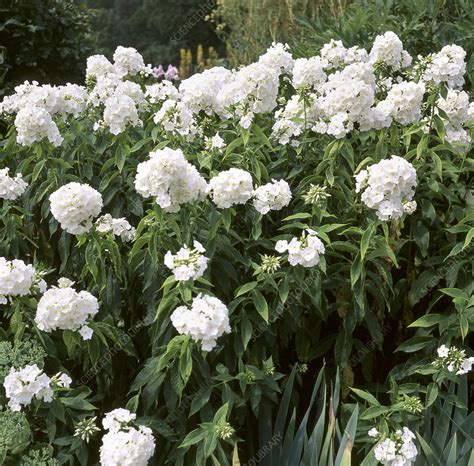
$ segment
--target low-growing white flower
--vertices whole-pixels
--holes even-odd
[[[5,377],[4,386],[9,408],[13,411],[20,411],[22,407],[31,404],[33,398],[47,402],[53,401],[53,390],[51,386],[51,379],[35,364],[33,365],[28,365],[20,369],[11,368],[9,374]]]
[[[271,210],[280,210],[289,204],[292,197],[291,190],[288,184],[285,180],[272,180],[271,182],[255,189],[253,194],[254,200],[254,206],[257,211],[262,214],[266,214]]]
[[[201,342],[203,351],[211,351],[216,345],[216,340],[225,333],[229,333],[231,331],[229,323],[228,310],[224,303],[217,298],[201,294],[193,299],[191,307],[181,306],[175,309],[170,318],[173,325],[180,334],[190,335],[193,340]]]
[[[0,198],[7,200],[14,200],[21,196],[25,191],[28,185],[22,178],[22,174],[18,174],[14,177],[9,176],[9,168],[5,168],[0,170]]]
[[[100,193],[87,184],[81,184],[74,181],[63,186],[50,195],[49,199],[51,204],[51,212],[55,219],[60,223],[62,228],[69,233],[76,235],[87,233],[92,227],[92,222],[95,217],[99,215],[103,205],[102,197]]]
[[[27,296],[32,292],[32,288],[35,284],[39,284],[36,270],[31,264],[26,264],[21,260],[16,259],[9,261],[4,257],[0,257],[0,303],[4,305],[7,301],[7,298],[11,298],[19,296]]]
[[[290,242],[284,240],[280,240],[276,243],[275,250],[281,253],[288,252],[288,260],[292,266],[301,265],[308,268],[317,265],[320,261],[320,256],[324,254],[325,250],[324,244],[322,242],[318,237],[316,232],[311,229],[306,229],[300,237],[293,237]]]
[[[244,204],[252,197],[253,191],[253,184],[251,175],[244,170],[236,168],[232,168],[228,170],[221,172],[210,180],[208,188],[208,193],[215,204],[220,208],[227,208],[239,204]]]
[[[387,438],[377,445],[374,450],[375,458],[385,466],[411,466],[415,460],[418,452],[413,440],[415,439],[415,435],[407,427],[403,427],[403,430],[397,430],[392,436],[392,438]]]
[[[165,265],[172,271],[177,281],[186,281],[191,279],[195,280],[203,276],[204,273],[207,268],[208,258],[204,256],[205,250],[203,246],[197,241],[193,242],[194,249],[190,249],[185,244],[174,256],[169,250],[166,254],[164,260]]]
[[[104,429],[109,431],[102,437],[102,444],[100,448],[100,464],[103,466],[146,466],[154,453],[155,447],[155,441],[150,428],[140,425],[136,427],[129,424],[136,419],[136,415],[125,409],[120,408],[107,413],[103,421]]]
[[[39,329],[48,333],[58,329],[64,330],[79,331],[83,339],[89,339],[92,335],[92,330],[87,326],[87,322],[99,311],[99,305],[97,299],[87,291],[76,292],[72,287],[62,285],[62,287],[54,287],[45,292],[38,303],[35,319],[35,322]]]
[[[98,231],[101,233],[111,233],[115,236],[120,237],[124,242],[133,241],[135,237],[136,233],[136,229],[130,225],[130,223],[124,218],[114,218],[109,214],[105,214],[97,219],[95,223],[96,229]]]

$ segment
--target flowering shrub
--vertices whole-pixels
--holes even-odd
[[[414,60],[394,32],[375,37],[371,51],[332,40],[314,57],[294,60],[287,45],[274,44],[257,62],[235,71],[217,67],[180,82],[153,82],[152,69],[133,48],[118,47],[112,61],[100,55],[88,58],[85,86],[54,86],[25,83],[1,102],[0,111],[10,126],[2,145],[2,223],[0,250],[0,293],[3,309],[2,336],[6,344],[0,362],[6,410],[21,408],[32,432],[22,451],[54,460],[84,464],[231,464],[232,457],[252,462],[264,439],[272,439],[272,405],[305,404],[308,389],[325,360],[346,402],[342,415],[349,413],[348,432],[357,431],[361,458],[388,465],[409,465],[429,454],[421,419],[438,408],[440,398],[455,403],[454,387],[461,386],[474,361],[466,341],[474,323],[472,311],[473,166],[470,150],[474,108],[463,88],[466,52],[454,44]],[[278,457],[303,465],[301,438],[287,452],[278,450]],[[282,439],[286,413],[275,421],[278,442]],[[301,397],[280,396],[290,380]],[[343,449],[350,457],[354,438],[343,437]],[[363,389],[366,384],[377,391],[378,398]],[[359,413],[355,398],[368,407]],[[4,452],[11,459],[17,458],[15,449]]]

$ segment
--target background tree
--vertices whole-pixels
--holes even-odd
[[[83,80],[86,57],[92,53],[94,41],[91,32],[92,11],[84,5],[70,0],[0,0],[0,94],[5,94],[17,84],[27,79],[53,83],[76,82]]]

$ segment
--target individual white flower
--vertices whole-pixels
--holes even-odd
[[[311,229],[306,229],[300,237],[293,237],[290,242],[284,240],[280,240],[276,243],[275,250],[281,253],[288,252],[288,260],[292,266],[301,265],[307,268],[317,265],[320,261],[320,256],[325,253],[325,248],[323,243],[318,237],[316,232]]]
[[[209,150],[215,150],[213,149],[219,150],[225,148],[226,146],[224,139],[217,133],[211,138],[206,138],[206,148]]]
[[[437,350],[438,356],[441,358],[445,358],[447,357],[449,352],[449,348],[445,345],[441,345]]]
[[[93,331],[87,326],[87,322],[99,311],[99,305],[97,300],[93,295],[86,291],[77,292],[71,287],[54,287],[45,292],[38,303],[35,318],[35,323],[39,329],[48,333],[58,329],[64,330],[79,331],[83,339],[90,339]]]
[[[474,363],[474,357],[470,357],[465,359],[464,360],[456,373],[458,375],[462,375],[467,373],[471,371],[472,370],[472,366]]]
[[[92,228],[92,220],[99,215],[103,205],[102,197],[100,193],[87,184],[81,184],[74,181],[63,186],[51,194],[49,198],[51,206],[51,212],[55,219],[60,223],[62,228],[69,233],[76,235],[86,233]]]
[[[151,72],[151,69],[144,64],[143,58],[140,54],[136,49],[132,47],[128,47],[118,46],[115,51],[113,56],[114,64],[114,70],[121,75],[127,75],[133,76],[141,72],[146,73]]]
[[[156,203],[168,212],[177,212],[182,204],[196,201],[202,198],[205,194],[207,187],[206,181],[199,173],[196,168],[187,161],[180,149],[174,150],[169,148],[166,148],[150,153],[148,160],[139,164],[137,168],[137,173],[135,179],[135,188],[138,193],[145,198],[153,197]]]
[[[100,464],[103,466],[146,466],[154,453],[155,447],[155,441],[150,428],[141,425],[136,427],[129,424],[136,419],[136,415],[125,409],[119,408],[107,413],[103,421],[104,429],[109,431],[102,437],[102,444],[100,448]]]
[[[271,210],[280,210],[290,203],[292,196],[290,188],[288,184],[285,180],[272,180],[271,182],[255,189],[253,194],[254,200],[254,206],[257,211],[262,214],[266,214]]]
[[[244,204],[252,197],[253,191],[253,184],[251,174],[241,169],[236,168],[232,168],[228,170],[221,172],[210,180],[208,188],[208,191],[214,203],[220,208],[227,208],[239,204]]]
[[[405,212],[409,213],[414,206],[406,204],[412,201],[417,183],[416,172],[412,164],[400,157],[394,155],[389,159],[383,160],[356,175],[356,193],[363,191],[361,198],[363,203],[368,207],[375,210],[378,218],[383,221],[400,218]]]
[[[216,340],[225,333],[230,333],[230,328],[228,314],[228,309],[219,299],[206,295],[200,294],[193,299],[191,307],[181,306],[175,309],[170,318],[173,325],[180,334],[190,335],[193,340],[201,342],[203,351],[211,351],[216,345]]]
[[[379,434],[378,430],[375,428],[373,428],[368,431],[368,435],[371,437],[377,437]]]
[[[383,63],[391,67],[395,72],[410,65],[412,60],[411,56],[403,49],[403,44],[397,35],[393,31],[388,31],[381,35],[376,36],[371,50],[369,54],[369,62],[373,64],[379,63]]]
[[[35,142],[39,142],[46,138],[55,146],[60,146],[64,138],[60,134],[57,126],[48,112],[44,108],[33,106],[26,106],[18,111],[14,122],[17,132],[17,142],[20,144],[25,146],[30,145]]]
[[[22,174],[18,174],[14,177],[9,176],[9,168],[0,169],[0,198],[7,200],[14,200],[21,196],[25,191],[28,185],[22,178]]]
[[[165,265],[172,271],[177,281],[186,281],[191,279],[195,280],[203,276],[204,273],[207,268],[208,258],[204,256],[205,250],[203,246],[197,241],[193,241],[194,249],[190,249],[185,244],[174,256],[169,250],[166,254],[164,260]]]
[[[21,260],[16,259],[9,262],[5,257],[0,257],[0,303],[5,304],[7,301],[6,297],[28,296],[31,292],[33,287],[37,282],[37,275],[36,271],[32,265],[26,264]]]
[[[92,328],[86,325],[83,325],[78,331],[84,341],[89,340],[92,338],[93,332]]]
[[[109,214],[105,214],[97,219],[95,223],[97,231],[104,233],[111,233],[115,236],[120,237],[124,242],[133,241],[136,235],[136,229],[130,225],[130,223],[124,218],[114,218]]]
[[[72,382],[72,380],[67,374],[59,372],[59,373],[54,376],[51,380],[51,383],[58,386],[62,388],[68,389],[70,386]]]
[[[51,379],[35,364],[33,365],[28,365],[18,370],[12,367],[9,373],[5,378],[3,383],[8,400],[8,405],[12,411],[20,411],[22,407],[31,404],[33,398],[47,402],[53,401],[53,390],[51,387]]]

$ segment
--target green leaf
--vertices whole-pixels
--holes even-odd
[[[236,298],[245,294],[252,290],[258,286],[258,282],[256,281],[251,281],[253,282],[249,282],[243,285],[236,290],[235,297]]]
[[[450,319],[448,317],[440,314],[428,314],[421,317],[407,327],[415,327],[426,328],[446,322]]]
[[[269,312],[268,309],[268,305],[266,300],[262,293],[258,290],[253,288],[252,292],[253,300],[255,304],[257,310],[263,319],[268,323]]]

